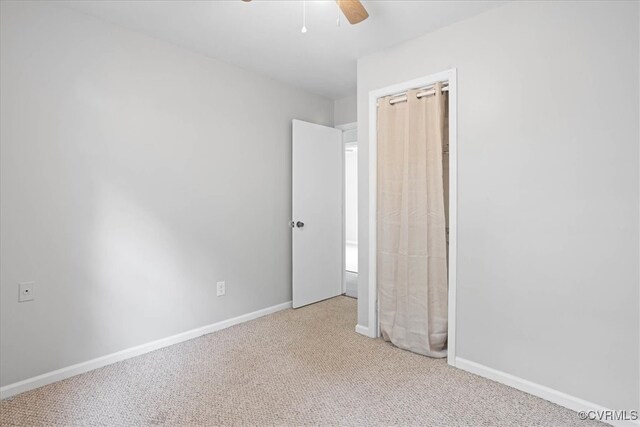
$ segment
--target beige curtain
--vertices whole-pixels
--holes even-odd
[[[434,95],[417,98],[417,90],[407,91],[407,102],[390,103],[391,96],[379,100],[377,139],[378,146],[377,231],[377,275],[380,327],[383,338],[401,348],[432,357],[445,357],[447,350],[447,254],[445,204],[443,172],[443,151],[445,147],[447,100],[438,83]]]

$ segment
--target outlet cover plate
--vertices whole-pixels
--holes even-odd
[[[224,296],[226,292],[226,288],[225,281],[219,281],[221,282],[217,282],[216,293],[217,296]]]

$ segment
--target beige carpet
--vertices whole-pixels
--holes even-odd
[[[89,426],[172,425],[363,425],[512,426],[588,426],[596,423],[579,420],[574,412],[530,395],[448,366],[444,360],[435,360],[400,350],[380,340],[372,340],[354,333],[357,300],[340,297],[296,310],[288,310],[90,372],[0,402],[0,425],[85,425]]]

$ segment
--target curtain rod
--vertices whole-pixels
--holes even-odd
[[[435,95],[435,85],[436,84],[418,89],[422,91],[417,93],[417,98],[420,98],[431,95]],[[391,96],[395,97],[389,101],[391,105],[401,102],[407,102],[407,97],[406,92],[402,92]],[[448,92],[448,82],[442,82],[442,92]]]

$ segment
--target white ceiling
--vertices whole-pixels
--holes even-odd
[[[355,94],[357,58],[480,13],[504,3],[492,1],[362,1],[371,16],[368,20],[353,26],[341,15],[341,26],[337,26],[338,8],[335,1],[306,1],[306,34],[301,34],[303,5],[301,0],[279,1],[255,0],[248,3],[238,0],[216,1],[138,1],[84,0],[61,2],[67,6],[133,30],[138,31],[241,67],[305,89],[332,99],[336,99]]]

